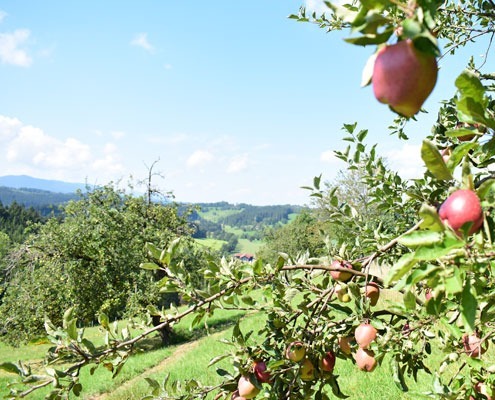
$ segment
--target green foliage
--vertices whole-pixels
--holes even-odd
[[[143,198],[136,198],[110,186],[106,186],[83,195],[80,200],[69,202],[64,209],[65,217],[63,221],[52,218],[46,224],[38,226],[39,232],[33,235],[16,254],[15,267],[10,273],[8,284],[0,311],[2,329],[6,334],[5,339],[15,344],[43,333],[44,316],[59,324],[62,313],[70,305],[74,305],[77,318],[86,325],[94,322],[96,315],[103,312],[113,320],[122,316],[142,312],[150,304],[160,304],[158,290],[154,284],[156,278],[139,270],[138,266],[146,255],[144,248],[145,243],[151,241],[164,245],[178,236],[188,235],[189,231],[185,219],[179,216],[175,205],[148,204]],[[201,250],[195,248],[192,243],[183,250],[184,264],[193,271],[198,269],[203,257]],[[194,285],[200,285],[200,278],[195,278]]]
[[[353,124],[344,124],[344,140],[349,147],[334,154],[348,166],[336,185],[325,185],[319,175],[308,188],[320,212],[317,216],[326,239],[324,251],[316,259],[307,252],[294,256],[281,253],[276,260],[266,263],[259,259],[253,263],[211,258],[200,268],[205,284],[201,289],[194,285],[194,276],[182,258],[183,241],[152,239],[146,246],[149,257],[141,264],[144,274],[162,273],[156,287],[162,293],[177,293],[188,306],[186,310],[147,308],[151,316],[160,318],[158,325],[133,338],[113,327],[108,316],[100,311],[99,321],[107,333],[106,349],[93,349],[84,339],[70,310],[57,325],[46,322],[45,326],[56,347],[49,359],[65,365],[59,369],[48,367],[44,375],[35,375],[15,364],[4,364],[3,368],[23,379],[28,387],[21,395],[54,382],[58,385],[51,398],[58,399],[81,390],[78,378],[81,367],[103,365],[115,375],[119,372],[137,342],[154,332],[171,326],[186,317],[193,318],[191,325],[196,327],[219,308],[257,312],[267,319],[258,333],[262,340],[252,342],[255,331],[235,326],[230,340],[225,341],[232,351],[213,358],[211,365],[228,360],[232,369],[216,368],[223,381],[220,385],[206,385],[193,377],[186,381],[149,382],[153,392],[149,398],[198,399],[213,393],[216,399],[230,399],[241,377],[246,377],[256,385],[265,399],[325,399],[346,397],[339,384],[339,376],[322,368],[319,363],[325,353],[334,352],[338,363],[359,364],[359,353],[372,358],[381,369],[389,368],[390,378],[401,391],[409,391],[408,381],[417,380],[421,373],[431,375],[431,388],[414,394],[415,398],[458,399],[492,397],[495,393],[494,367],[484,350],[495,345],[495,281],[494,277],[495,237],[493,174],[490,169],[495,159],[495,74],[484,73],[471,62],[455,81],[456,95],[444,102],[431,133],[423,143],[421,154],[426,167],[422,177],[407,181],[391,170],[378,154],[378,145],[368,145],[368,131]],[[437,37],[441,37],[449,53],[478,36],[495,33],[495,12],[492,0],[454,2],[429,0],[406,3],[386,0],[363,0],[338,6],[328,3],[329,13],[321,16],[307,15],[303,7],[293,19],[313,22],[328,30],[350,29],[349,43],[360,45],[382,45],[391,40],[412,39],[419,50],[438,54]],[[436,208],[457,188],[475,190],[483,209],[483,227],[470,235],[471,222],[456,230],[440,218]],[[367,291],[371,285],[392,294],[394,301],[374,303]],[[263,383],[257,379],[253,363],[261,360],[267,363],[272,382]],[[407,119],[398,117],[389,129],[401,139],[406,139]],[[302,360],[295,361],[286,355],[288,345],[297,340],[305,353]],[[433,349],[443,355],[438,369],[428,367]],[[358,326],[372,332],[365,346],[357,333]],[[94,256],[101,247],[88,246],[87,254]],[[450,156],[447,160],[437,152],[446,148]],[[71,237],[82,234],[75,229],[64,234]],[[302,218],[292,228],[305,226]],[[311,374],[302,374],[309,364]]]
[[[262,259],[269,263],[275,263],[279,257],[279,253],[286,253],[291,259],[296,260],[302,254],[308,252],[310,257],[316,257],[325,254],[325,245],[320,231],[324,228],[325,224],[318,219],[313,211],[305,209],[290,223],[277,228],[270,228],[266,230],[264,238],[264,245],[257,253],[257,257]]]

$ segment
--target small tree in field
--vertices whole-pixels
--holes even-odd
[[[485,350],[494,346],[495,334],[494,224],[493,213],[495,180],[490,168],[495,159],[495,102],[493,98],[495,74],[469,61],[454,83],[457,91],[453,99],[445,99],[431,134],[422,142],[421,155],[426,167],[424,175],[408,182],[390,169],[377,154],[377,146],[366,143],[368,132],[352,123],[343,125],[347,149],[335,153],[358,177],[366,192],[367,207],[361,207],[337,188],[323,188],[318,177],[312,182],[311,196],[320,202],[331,227],[345,233],[327,239],[325,254],[316,259],[303,256],[293,261],[281,255],[275,263],[265,264],[261,259],[252,264],[213,259],[202,272],[207,283],[206,290],[196,290],[177,252],[181,241],[174,241],[164,250],[148,242],[147,249],[154,262],[141,264],[144,269],[163,271],[159,290],[179,292],[187,308],[179,310],[149,310],[163,322],[132,339],[128,330],[118,331],[102,313],[99,320],[109,336],[107,348],[95,349],[76,328],[76,320],[69,309],[59,329],[47,321],[48,335],[55,344],[51,360],[70,360],[68,366],[33,378],[21,364],[3,363],[2,368],[20,375],[29,387],[13,389],[13,395],[25,395],[39,387],[56,384],[50,398],[63,398],[70,391],[78,395],[82,388],[78,376],[82,367],[103,365],[117,374],[136,343],[154,331],[171,325],[193,313],[195,325],[219,308],[248,308],[265,314],[266,322],[260,332],[262,340],[256,343],[249,340],[251,333],[234,326],[231,353],[213,358],[211,365],[230,356],[232,367],[229,371],[218,369],[224,383],[208,387],[196,380],[160,384],[151,380],[153,399],[191,399],[211,397],[218,399],[320,399],[352,397],[352,393],[342,393],[333,368],[336,363],[355,363],[356,373],[372,373],[378,369],[390,367],[392,378],[401,390],[408,390],[408,380],[417,378],[420,370],[432,375],[434,383],[424,397],[450,399],[495,398],[495,370],[487,360]],[[495,3],[491,0],[454,2],[427,0],[410,1],[362,0],[342,5],[328,3],[328,14],[308,16],[303,8],[291,19],[313,22],[328,30],[351,30],[350,44],[377,47],[365,82],[370,81],[376,98],[399,114],[390,130],[405,140],[408,121],[416,115],[436,83],[437,59],[486,34],[491,39],[495,34]],[[380,296],[385,288],[400,300],[386,303]],[[432,351],[441,354],[439,365],[429,364]],[[384,275],[374,273],[376,264],[389,272]]]

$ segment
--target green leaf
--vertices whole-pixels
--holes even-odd
[[[414,253],[406,253],[393,265],[389,273],[385,279],[385,285],[388,286],[400,280],[404,276],[413,268],[417,261],[414,257]]]
[[[410,291],[406,291],[403,297],[404,304],[407,310],[414,310],[416,307],[416,296]]]
[[[161,250],[156,247],[153,243],[148,242],[148,243],[145,244],[145,248],[151,256],[152,257],[157,260],[160,258]]]
[[[9,373],[13,373],[17,374],[21,376],[23,375],[23,372],[21,368],[17,365],[11,362],[2,362],[4,363],[0,363],[0,369]]]
[[[226,358],[230,357],[230,354],[225,354],[212,358],[214,359],[211,359],[208,365],[209,368],[211,366]]]
[[[416,250],[414,255],[415,259],[425,261],[429,261],[436,260],[447,255],[456,249],[460,249],[464,247],[465,243],[461,240],[451,234],[446,234],[443,241],[439,243],[433,245],[420,247]]]
[[[487,196],[493,189],[495,186],[495,178],[490,178],[485,181],[480,185],[476,191],[477,194],[480,199],[480,200],[484,200]]]
[[[440,232],[445,230],[445,226],[438,215],[437,209],[427,204],[423,204],[419,211],[419,215],[422,219],[421,228],[424,229],[428,229],[436,232]]]
[[[408,38],[413,39],[419,35],[422,31],[423,29],[421,25],[418,21],[414,19],[408,18],[403,21],[402,25],[403,31],[403,35]]]
[[[428,140],[424,140],[421,149],[421,156],[428,170],[434,175],[436,179],[441,180],[450,180],[454,179],[450,171],[447,167],[438,149],[435,144]]]
[[[456,294],[462,292],[463,288],[463,281],[460,270],[456,265],[453,270],[454,272],[453,276],[447,278],[445,282],[445,286],[447,294]]]
[[[394,28],[390,28],[380,33],[374,34],[367,34],[360,36],[343,39],[348,43],[361,46],[372,45],[376,45],[384,43],[391,37],[394,32]]]
[[[66,329],[70,320],[73,318],[74,307],[70,307],[70,308],[66,310],[63,316],[63,328]]]
[[[67,322],[66,332],[71,339],[76,340],[78,339],[77,326],[77,320],[78,319],[74,318]]]
[[[460,307],[462,318],[464,323],[471,331],[475,331],[475,322],[477,307],[477,300],[475,296],[472,291],[471,282],[467,279],[464,288],[462,292],[461,301],[461,307]]]
[[[394,382],[395,384],[401,391],[406,392],[408,391],[408,387],[405,381],[404,376],[404,372],[402,368],[400,368],[400,365],[397,359],[393,358],[391,358],[391,364],[390,364],[392,371]]]
[[[443,239],[443,234],[439,232],[431,231],[416,231],[406,235],[404,235],[398,238],[398,242],[403,245],[408,247],[412,247],[425,246],[432,245],[441,242]]]
[[[81,393],[82,389],[82,387],[81,383],[77,383],[73,386],[72,390],[73,394],[77,397],[79,397]]]
[[[338,383],[337,378],[335,375],[333,375],[329,378],[329,382],[331,386],[332,390],[332,392],[337,398],[344,399],[348,398],[350,396],[345,395],[341,390]]]
[[[458,89],[460,93],[461,97],[467,97],[472,98],[475,102],[479,103],[483,103],[485,100],[485,89],[478,77],[475,73],[469,70],[464,70],[456,79],[455,84]]]
[[[110,329],[109,320],[108,316],[105,313],[101,312],[100,313],[98,317],[98,320],[100,324],[104,329],[108,331]]]
[[[157,265],[157,264],[149,262],[147,263],[141,263],[139,267],[142,269],[147,270],[157,270],[161,268]]]

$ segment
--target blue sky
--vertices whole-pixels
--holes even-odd
[[[165,177],[155,182],[165,191],[172,190],[179,201],[198,202],[226,201],[259,204],[304,204],[309,202],[308,193],[300,188],[322,172],[325,179],[332,180],[341,166],[331,152],[343,148],[341,125],[358,121],[360,127],[370,129],[370,143],[379,143],[379,152],[407,177],[420,175],[419,146],[436,115],[439,100],[454,93],[453,78],[463,70],[467,53],[460,52],[458,58],[444,58],[437,87],[426,104],[430,110],[407,128],[411,141],[406,143],[390,136],[387,129],[394,117],[388,108],[375,100],[370,87],[360,88],[362,68],[373,49],[348,45],[342,41],[343,33],[328,33],[311,24],[302,24],[286,18],[304,5],[321,11],[323,5],[316,0],[188,1],[49,1],[3,0],[0,8],[0,175],[25,174],[41,178],[102,184],[112,181],[145,178],[148,165],[159,159],[155,169]]]

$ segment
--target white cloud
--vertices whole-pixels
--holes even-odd
[[[2,10],[0,10],[0,24],[3,20],[8,14]]]
[[[31,32],[26,29],[18,29],[11,33],[0,33],[0,61],[5,64],[9,64],[24,67],[29,67],[32,63],[32,59],[24,49],[20,48],[29,38]]]
[[[334,151],[332,150],[327,150],[323,152],[322,152],[320,156],[320,161],[324,162],[325,163],[333,164],[339,161],[339,160],[335,155]]]
[[[242,154],[232,158],[227,168],[227,172],[230,173],[237,173],[241,171],[246,169],[248,166],[249,158],[247,154]]]
[[[196,150],[194,153],[189,156],[186,162],[187,166],[191,168],[194,167],[202,166],[210,162],[214,159],[214,157],[212,153],[206,150]]]
[[[424,163],[421,158],[421,144],[416,144],[404,143],[401,148],[391,149],[385,153],[385,157],[393,170],[398,172],[401,177],[406,179],[422,177],[424,170]]]
[[[132,40],[129,44],[140,47],[151,53],[153,53],[155,50],[154,46],[149,42],[147,35],[147,33],[138,33]]]
[[[21,121],[15,118],[11,118],[4,116],[0,115],[0,141],[4,141],[10,139],[15,135],[17,131],[22,125]]]
[[[88,144],[72,137],[61,139],[48,135],[40,128],[24,124],[17,119],[0,115],[0,169],[15,174],[25,174],[52,179],[59,179],[82,182],[86,178],[86,174],[96,175],[103,180],[114,180],[119,173],[118,179],[123,174],[124,168],[119,155],[119,150],[115,144],[109,142],[101,148],[97,147],[93,148]]]

